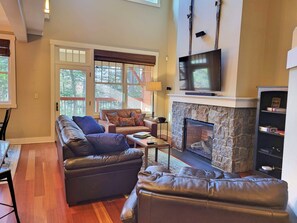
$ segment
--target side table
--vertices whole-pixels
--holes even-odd
[[[159,138],[164,140],[167,141],[168,141],[168,121],[163,122],[159,122],[158,120],[157,124],[159,127]],[[162,128],[162,125],[165,124],[166,126],[166,139],[162,138],[162,130],[161,132]]]

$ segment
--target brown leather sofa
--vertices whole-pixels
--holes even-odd
[[[137,175],[142,165],[142,160],[143,152],[137,149],[129,148],[124,150],[101,154],[92,145],[79,127],[73,120],[66,116],[62,115],[56,121],[56,140],[58,159],[65,190],[66,200],[69,205],[73,205],[119,195],[128,194],[131,192],[137,181]]]
[[[227,223],[286,223],[290,222],[288,212],[286,211],[288,195],[286,182],[281,180],[270,178],[261,178],[253,176],[242,178],[221,172],[204,171],[186,167],[181,169],[180,174],[173,174],[158,170],[147,169],[147,171],[139,173],[139,181],[122,209],[121,220],[125,223],[195,223],[216,223],[220,222]]]
[[[99,123],[105,127],[106,131],[106,132],[113,133],[118,133],[126,135],[129,134],[133,134],[139,132],[150,132],[152,136],[158,137],[157,136],[157,123],[149,120],[144,119],[144,126],[136,126],[138,125],[132,126],[116,126],[116,125],[109,122],[106,118],[106,114],[111,113],[116,113],[121,117],[126,118],[130,117],[131,113],[131,112],[142,113],[141,109],[108,109],[104,110],[104,109],[100,111]]]

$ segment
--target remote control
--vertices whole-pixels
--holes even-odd
[[[156,143],[152,141],[148,141],[147,144],[147,145],[151,145]]]

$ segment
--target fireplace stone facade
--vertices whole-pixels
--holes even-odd
[[[172,146],[178,150],[183,151],[184,118],[190,118],[205,122],[214,123],[214,134],[212,156],[211,164],[216,167],[225,171],[232,172],[244,172],[252,169],[255,128],[256,108],[237,108],[218,106],[186,103],[173,101],[172,106]]]

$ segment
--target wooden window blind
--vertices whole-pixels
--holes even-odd
[[[0,39],[0,56],[5,56],[9,57],[10,55],[10,47],[9,49],[10,45],[10,40],[2,39]]]
[[[150,66],[154,66],[156,62],[156,57],[151,55],[134,54],[130,53],[119,52],[102,50],[94,50],[94,60],[97,61],[105,61],[121,63],[132,64],[146,65]]]

